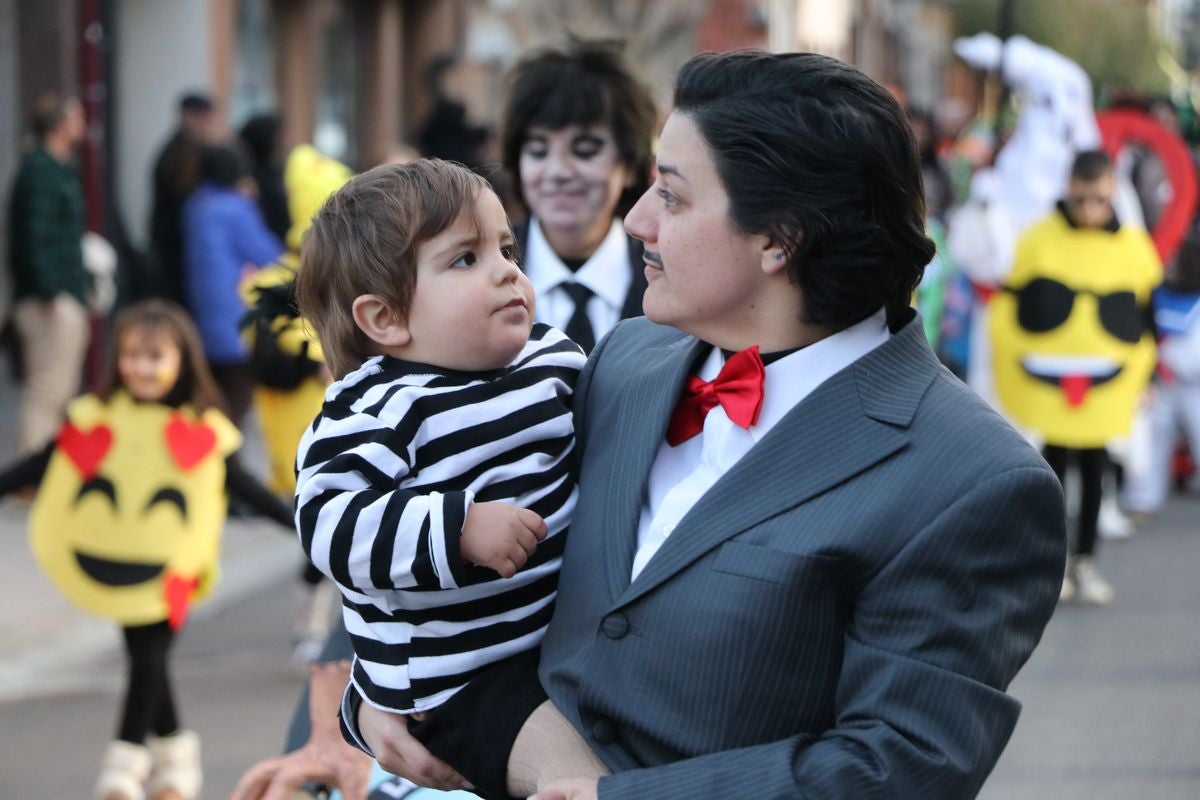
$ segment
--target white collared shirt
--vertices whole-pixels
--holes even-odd
[[[765,367],[764,398],[758,422],[747,430],[732,422],[719,404],[708,413],[701,433],[675,447],[662,443],[651,468],[639,523],[631,580],[635,580],[677,525],[700,498],[793,408],[828,379],[888,340],[890,335],[882,309],[871,317],[769,364]],[[713,380],[725,363],[724,355],[714,347],[697,373],[704,380]]]
[[[597,342],[619,322],[632,280],[629,264],[628,241],[621,220],[616,218],[600,246],[577,272],[572,272],[552,249],[535,218],[530,220],[523,269],[533,285],[536,297],[536,319],[564,331],[575,309],[574,300],[561,288],[564,283],[577,282],[591,290],[593,295],[588,302],[588,316]]]

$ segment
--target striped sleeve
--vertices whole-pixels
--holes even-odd
[[[296,522],[302,546],[311,563],[341,586],[379,599],[381,591],[403,589],[446,589],[458,587],[456,575],[462,572],[459,542],[472,494],[466,491],[420,492],[397,487],[411,473],[405,446],[395,444],[396,432],[369,415],[355,414],[339,420],[323,419],[317,424],[334,430],[314,432],[321,438],[303,451],[297,489]]]

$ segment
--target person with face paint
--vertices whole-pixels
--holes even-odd
[[[74,399],[55,441],[40,452],[0,472],[0,496],[27,485],[40,487],[30,515],[30,543],[38,562],[57,589],[82,610],[115,620],[121,627],[128,659],[127,688],[116,739],[108,745],[94,791],[96,800],[193,800],[198,797],[202,778],[198,735],[182,727],[174,699],[168,661],[172,643],[184,624],[192,604],[208,595],[216,584],[221,530],[228,496],[237,496],[249,507],[292,532],[292,511],[241,467],[234,455],[242,436],[222,412],[223,401],[205,362],[198,333],[184,311],[169,301],[148,300],[130,307],[118,317],[113,332],[114,345],[101,392]]]
[[[1005,290],[994,298],[989,320],[998,398],[1005,413],[1044,441],[1043,456],[1062,480],[1070,463],[1077,462],[1082,482],[1078,526],[1060,596],[1102,606],[1113,600],[1113,589],[1095,568],[1097,532],[1109,440],[1130,434],[1136,405],[1148,384],[1156,357],[1150,309],[1151,292],[1161,279],[1162,267],[1150,236],[1139,227],[1120,225],[1113,210],[1114,176],[1110,160],[1103,151],[1083,151],[1074,160],[1065,198],[1054,211],[1022,236]]]
[[[649,185],[656,110],[648,90],[631,74],[613,43],[573,41],[566,49],[549,49],[519,62],[512,75],[510,92],[502,116],[502,155],[504,167],[513,176],[516,197],[529,213],[529,220],[515,229],[522,265],[536,292],[538,320],[563,331],[587,352],[621,319],[640,315],[646,282],[642,269],[641,243],[625,234],[620,219]]]
[[[623,321],[594,349],[574,394],[580,492],[538,675],[548,695],[613,774],[565,779],[540,789],[538,800],[896,797],[958,800],[976,795],[1011,735],[1020,707],[1004,690],[1035,646],[1055,606],[1066,557],[1061,485],[1034,449],[936,361],[909,302],[934,247],[925,234],[920,168],[913,136],[897,99],[859,70],[821,54],[745,52],[699,55],[683,66],[675,85],[675,106],[659,138],[656,180],[625,217],[626,230],[644,243],[645,317]],[[364,707],[353,721],[385,769],[440,788],[458,786],[462,778],[420,746],[401,724],[381,720]]]

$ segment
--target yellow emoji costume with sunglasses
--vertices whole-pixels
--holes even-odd
[[[1025,233],[1018,245],[1014,268],[1001,292],[992,299],[989,316],[997,394],[1004,411],[1019,425],[1041,435],[1048,444],[1074,448],[1097,448],[1129,432],[1137,402],[1148,382],[1156,360],[1148,309],[1151,290],[1161,281],[1161,265],[1151,240],[1144,230],[1116,224],[1105,196],[1069,196],[1067,201]]]

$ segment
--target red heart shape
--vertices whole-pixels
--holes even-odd
[[[85,481],[93,477],[110,449],[113,441],[112,429],[100,424],[86,433],[67,421],[60,430],[57,441],[58,448],[67,454]]]
[[[189,422],[181,414],[174,414],[165,428],[166,443],[173,458],[181,470],[186,472],[194,467],[214,449],[217,439],[215,431],[202,421]]]
[[[168,572],[165,577],[163,587],[164,599],[168,608],[168,616],[167,620],[172,631],[178,632],[182,628],[187,617],[192,597],[198,588],[200,581],[196,578],[186,578],[177,573]]]

